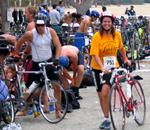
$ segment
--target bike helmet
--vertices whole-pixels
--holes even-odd
[[[64,67],[67,68],[69,65],[69,61],[68,57],[64,56],[61,56],[59,59],[59,64]]]
[[[38,24],[46,24],[47,17],[41,13],[39,13],[39,14],[35,16],[35,23]]]
[[[99,15],[98,11],[94,10],[92,12],[91,10],[90,16],[93,17],[99,18],[100,17],[100,13]]]
[[[113,23],[115,19],[115,17],[111,12],[105,11],[101,13],[100,21],[102,22],[103,18],[106,17],[110,17],[112,20]]]

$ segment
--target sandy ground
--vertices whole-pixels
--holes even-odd
[[[110,5],[105,7],[107,7],[107,11],[108,10],[112,12],[117,16],[125,15],[124,14],[124,13],[127,7],[130,8],[130,5],[119,5],[121,6],[117,5]],[[134,9],[135,9],[137,15],[139,15],[150,16],[150,4],[145,4],[141,5],[134,5]],[[98,10],[100,13],[102,11],[101,6],[96,6],[98,7],[92,6],[91,10]],[[67,11],[73,12],[77,11],[73,8],[69,8],[64,11],[68,12]]]
[[[107,7],[107,10],[111,11],[115,16],[120,16],[124,15],[124,13],[127,7],[130,8],[130,5],[119,5],[121,6],[117,5],[110,5],[105,7]],[[142,5],[134,5],[134,9],[135,9],[137,15],[141,15],[148,16],[150,17],[150,4],[144,4]],[[7,14],[8,21],[13,21],[12,16],[11,17],[12,13],[12,12],[14,8],[12,7],[8,9]],[[102,7],[100,6],[94,7],[96,6],[92,6],[90,10],[96,10],[100,12],[102,11]],[[66,14],[69,10],[72,14],[72,12],[76,12],[76,9],[72,7],[68,8],[66,8],[65,10]],[[20,8],[21,7],[17,7],[18,11]],[[24,7],[21,8],[24,10]],[[51,7],[48,8],[51,9]]]

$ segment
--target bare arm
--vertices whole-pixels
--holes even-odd
[[[87,34],[89,32],[87,32],[90,25],[89,22],[85,21],[84,26],[84,33]]]
[[[124,62],[126,62],[128,59],[126,55],[126,53],[124,49],[125,48],[119,49],[120,52],[122,57],[123,57]]]
[[[16,44],[15,49],[16,54],[19,54],[21,46],[22,46],[22,44],[28,41],[32,41],[32,33],[33,32],[29,31],[27,32],[20,38]]]
[[[94,58],[97,63],[100,67],[101,68],[103,68],[103,65],[100,58],[98,57],[100,56],[94,55],[93,56]]]
[[[0,35],[1,36],[5,38],[7,42],[8,41],[10,44],[15,45],[16,43],[16,37],[12,35],[8,34],[4,34]]]
[[[68,79],[72,81],[73,78],[71,77],[67,70],[67,69],[64,68],[63,71],[63,76],[64,76]]]
[[[35,27],[35,23],[33,22],[29,23],[28,24],[26,30],[26,31],[30,31]],[[31,44],[28,44],[25,49],[24,51],[27,55],[28,54],[31,52]]]
[[[99,57],[99,56],[94,55],[94,58],[99,66],[100,66],[102,72],[103,70],[104,74],[109,73],[109,70],[104,67],[100,58]]]
[[[58,37],[55,31],[51,28],[50,27],[50,31],[52,38],[53,43],[56,48],[56,51],[55,58],[59,58],[61,51],[61,45]]]

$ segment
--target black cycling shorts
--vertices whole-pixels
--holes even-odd
[[[113,73],[105,74],[103,76],[103,81],[105,81],[105,83],[101,83],[100,77],[100,73],[102,73],[102,71],[100,70],[92,69],[94,78],[94,80],[97,92],[101,92],[103,84],[107,84],[111,86],[110,82],[111,74]]]
[[[52,65],[48,65],[47,67],[46,65],[46,70],[48,78],[51,80],[58,80],[59,78],[59,73],[58,75],[56,67]],[[41,81],[43,77],[42,74],[33,74],[33,81],[38,82],[40,82]],[[39,65],[40,62],[34,62],[33,60],[32,65],[32,71],[39,71],[40,70]]]
[[[78,53],[78,65],[84,65],[84,58],[82,53],[81,52],[80,50]]]

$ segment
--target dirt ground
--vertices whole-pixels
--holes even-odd
[[[119,5],[121,6],[117,5],[110,5],[105,7],[107,7],[107,10],[111,11],[113,13],[117,16],[125,15],[124,14],[124,13],[127,7],[130,8],[130,5]],[[139,15],[150,16],[150,4],[145,4],[141,5],[134,5],[134,10],[135,10],[137,15]],[[102,7],[100,6],[94,7],[96,6],[92,6],[91,10],[98,10],[100,13],[102,11]],[[73,8],[68,8],[64,11],[68,12],[67,11],[73,12],[77,11]]]

